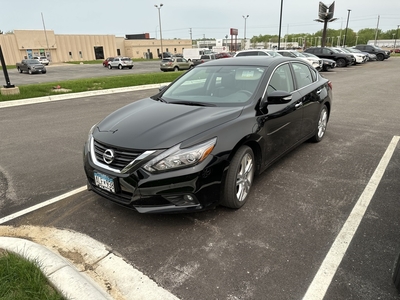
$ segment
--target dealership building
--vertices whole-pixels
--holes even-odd
[[[184,48],[192,48],[192,41],[189,39],[167,39],[159,40],[150,38],[149,33],[127,35],[124,37],[117,37],[114,35],[70,35],[56,34],[51,30],[14,30],[13,33],[0,34],[0,43],[5,61],[6,65],[13,65],[25,58],[30,58],[36,56],[46,56],[52,63],[58,63],[72,61],[87,61],[91,60],[104,59],[111,56],[125,56],[133,58],[144,58],[149,59],[158,58],[161,53],[161,47],[163,52],[182,53]]]

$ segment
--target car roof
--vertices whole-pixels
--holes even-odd
[[[206,64],[199,64],[196,68],[200,67],[213,66],[230,66],[234,65],[239,66],[261,66],[268,67],[271,65],[277,65],[284,62],[296,60],[295,58],[284,57],[262,56],[245,56],[241,57],[234,57],[227,59],[221,59],[208,61]],[[297,60],[300,61],[302,60]]]

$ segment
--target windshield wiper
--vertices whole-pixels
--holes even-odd
[[[164,99],[160,96],[158,97],[157,97],[153,100],[155,100],[165,103],[170,103]]]
[[[178,104],[194,106],[205,106],[212,107],[217,105],[210,103],[199,102],[187,101],[186,101],[176,101],[172,102],[168,102],[171,104]]]

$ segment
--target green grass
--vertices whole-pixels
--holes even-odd
[[[14,253],[4,251],[0,253],[0,300],[30,300],[37,299],[58,300],[65,299],[61,294],[52,287],[41,271],[37,262],[30,262]]]
[[[184,72],[182,71],[178,72],[165,72],[127,75],[121,76],[105,77],[81,79],[55,82],[38,84],[26,85],[19,86],[20,94],[16,95],[0,95],[0,101],[5,101],[32,98],[69,93],[74,93],[123,87],[136,86],[150,84],[156,84],[166,82],[170,82],[174,80]],[[71,90],[67,92],[55,92],[53,87],[59,86],[64,89]]]

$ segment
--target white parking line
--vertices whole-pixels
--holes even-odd
[[[323,262],[314,278],[305,295],[302,300],[322,300],[324,297],[333,277],[334,276],[357,229],[380,182],[400,138],[400,136],[394,136],[375,171],[349,216],[331,247]]]
[[[59,201],[76,194],[83,191],[87,189],[87,188],[88,187],[84,186],[74,190],[46,201],[33,206],[15,213],[0,219],[0,224],[2,224],[9,221],[21,216],[29,213],[41,208]]]

